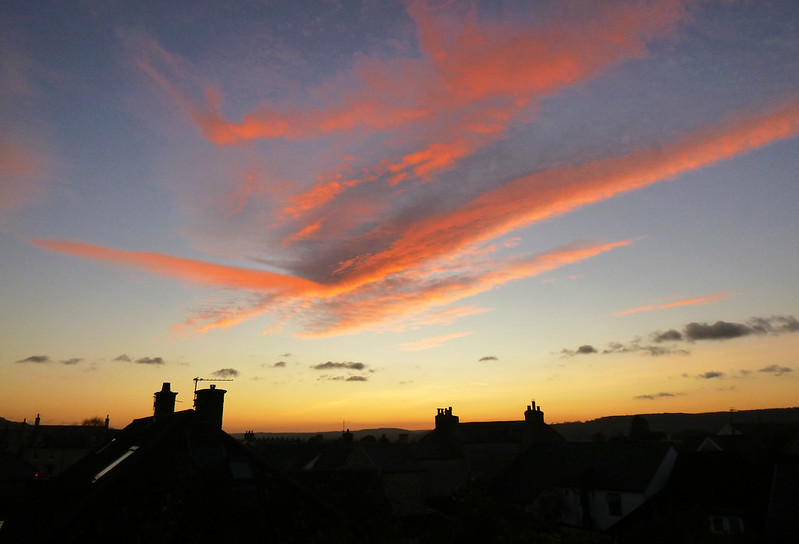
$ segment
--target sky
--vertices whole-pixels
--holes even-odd
[[[167,381],[178,394],[178,410],[191,408],[195,376],[226,390],[224,428],[230,432],[359,429],[374,427],[432,428],[436,408],[451,406],[462,421],[517,420],[534,399],[552,423],[636,413],[725,411],[799,406],[799,2],[785,1],[704,1],[378,2],[372,1],[130,2],[86,1],[0,3],[0,384],[0,417],[64,425],[108,414],[114,428],[152,414],[152,395]]]

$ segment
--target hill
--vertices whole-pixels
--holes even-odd
[[[715,434],[728,424],[739,425],[792,422],[799,423],[799,408],[786,408],[738,411],[701,413],[661,413],[641,414],[649,424],[650,431],[671,436],[680,433]],[[554,429],[569,441],[590,441],[600,434],[606,439],[616,436],[625,436],[629,433],[630,423],[634,415],[622,415],[620,416],[607,416],[584,422],[571,422],[550,424]],[[400,435],[407,434],[410,441],[415,441],[430,430],[408,430],[396,428],[376,428],[351,431],[357,441],[369,435],[377,439],[384,435],[392,442],[397,440]],[[280,433],[255,432],[254,437],[260,439],[293,439],[306,440],[319,434],[326,440],[334,440],[341,437],[341,431],[322,432]],[[242,438],[244,434],[235,434],[236,438]]]

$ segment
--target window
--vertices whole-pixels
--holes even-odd
[[[126,459],[136,451],[139,447],[134,445],[130,447],[127,451],[95,475],[92,480],[92,483],[94,483]]]
[[[615,493],[609,492],[607,496],[608,514],[612,516],[622,516],[622,511],[621,496],[619,493]]]
[[[742,519],[737,517],[715,516],[711,516],[710,519],[711,532],[718,534],[740,534],[744,532],[744,523]]]

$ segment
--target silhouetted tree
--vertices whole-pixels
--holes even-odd
[[[635,441],[645,441],[649,439],[651,435],[648,421],[642,415],[635,415],[631,421],[629,435],[630,440]]]
[[[90,418],[84,419],[81,424],[83,426],[105,426],[105,421],[99,417],[95,416]]]

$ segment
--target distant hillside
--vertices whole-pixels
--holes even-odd
[[[728,423],[741,424],[799,422],[799,408],[786,408],[724,412],[698,413],[669,413],[641,414],[647,421],[651,432],[662,432],[670,436],[676,433],[694,432],[698,434],[715,434]],[[634,415],[608,416],[584,422],[573,422],[554,424],[550,425],[569,441],[589,441],[600,433],[606,440],[615,436],[627,436],[630,429],[630,423]],[[401,434],[407,434],[410,441],[416,441],[430,430],[415,430],[411,431],[397,428],[377,428],[351,431],[355,440],[360,440],[367,436],[372,436],[377,439],[384,435],[392,442],[396,441]],[[256,432],[255,437],[259,439],[293,439],[306,440],[319,434],[326,440],[334,440],[341,437],[342,431],[323,432],[278,433]],[[243,438],[243,433],[236,433],[236,438]]]
[[[669,413],[641,414],[647,421],[651,432],[661,432],[671,436],[676,433],[693,431],[714,434],[730,423],[734,425],[741,424],[799,422],[799,408],[788,408],[784,409],[771,409],[690,414],[691,413]],[[605,439],[628,434],[633,414],[623,416],[608,416],[584,422],[571,422],[551,425],[569,441],[589,441],[600,432]]]
[[[376,439],[380,439],[384,435],[392,442],[397,441],[400,435],[405,434],[410,441],[416,441],[420,437],[430,431],[428,430],[415,430],[411,431],[397,428],[378,428],[376,429],[369,429],[355,430],[351,431],[355,440],[360,440],[368,436],[372,436]],[[293,439],[306,440],[315,436],[320,435],[326,440],[334,440],[339,439],[342,435],[342,431],[328,431],[324,432],[300,432],[294,433],[288,432],[284,433],[254,432],[255,439]],[[232,435],[238,438],[243,438],[243,433],[237,433]]]

